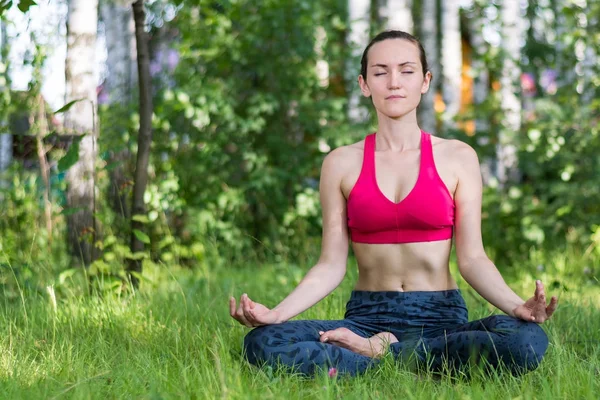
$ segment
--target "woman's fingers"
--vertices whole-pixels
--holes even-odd
[[[540,302],[544,303],[545,306],[546,302],[546,299],[544,287],[541,281],[539,279],[537,282],[537,285],[539,289],[539,293],[538,297]]]
[[[247,294],[243,294],[241,300],[242,307],[244,316],[245,316],[245,319],[253,325],[257,322],[252,312],[251,307],[251,301],[248,297]]]
[[[236,301],[234,297],[232,295],[229,300],[229,303],[230,315],[235,318],[236,308]]]
[[[248,327],[252,327],[253,326],[248,320],[245,316],[242,306],[242,299],[240,299],[240,302],[239,307],[236,308],[236,302],[234,297],[231,297],[230,300],[229,304],[230,308],[230,315],[239,322],[244,325]]]
[[[536,288],[534,296],[536,301],[540,302],[544,302],[545,305],[545,294],[543,285],[541,281],[540,280],[536,280]]]
[[[546,309],[546,313],[548,317],[549,317],[553,314],[557,307],[557,304],[558,300],[556,296],[552,296],[550,303]]]

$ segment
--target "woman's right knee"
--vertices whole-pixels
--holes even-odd
[[[265,347],[268,346],[268,336],[266,333],[267,325],[253,328],[244,338],[244,342],[243,346],[245,354],[249,361],[254,364],[261,359],[264,358],[265,351]]]

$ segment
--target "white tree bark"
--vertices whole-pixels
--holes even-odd
[[[369,41],[370,13],[370,0],[349,0],[348,7],[350,25],[349,34],[347,40],[348,44],[351,48],[351,52],[352,56],[348,64],[349,75],[345,77],[349,83],[349,94],[348,117],[351,121],[357,123],[366,121],[368,117],[368,110],[360,104],[361,93],[356,79],[358,75],[355,72],[360,70],[360,58]]]
[[[100,7],[102,21],[104,25],[107,51],[107,74],[104,84],[104,89],[108,96],[107,104],[119,104],[125,106],[137,101],[136,93],[137,79],[137,53],[135,33],[135,22],[133,17],[132,0],[103,0]],[[124,218],[130,218],[130,207],[128,203],[129,193],[126,183],[130,178],[127,172],[127,163],[132,157],[127,147],[122,149],[110,149],[110,162],[117,164],[110,172],[110,187],[108,193],[109,200],[114,212]]]
[[[383,6],[379,10],[379,16],[382,21],[384,21],[384,25],[386,29],[400,30],[413,34],[414,26],[411,7],[412,0],[386,0]]]
[[[505,54],[502,67],[500,97],[503,116],[497,147],[497,167],[496,176],[502,186],[508,181],[518,179],[517,161],[517,145],[518,135],[521,125],[520,77],[521,73],[520,63],[521,41],[524,32],[519,0],[505,0],[501,10],[503,45]]]
[[[9,131],[8,125],[6,121],[0,121],[0,174],[9,167],[12,161],[12,136]],[[7,61],[1,58],[3,51],[7,45],[7,41],[6,26],[4,22],[0,20],[0,91],[8,90],[7,86],[8,82],[7,78],[8,74],[7,67]],[[0,188],[5,186],[6,183],[0,175]]]
[[[75,104],[65,115],[65,127],[68,133],[84,136],[79,149],[79,161],[68,170],[66,177],[68,185],[67,194],[68,207],[81,209],[76,213],[68,217],[68,230],[71,249],[74,256],[81,259],[86,266],[92,261],[93,241],[95,234],[94,212],[95,202],[95,182],[94,165],[97,153],[95,131],[94,132],[97,106],[96,88],[97,84],[94,74],[98,14],[98,0],[68,0],[67,34],[67,50],[65,70],[66,82],[66,102],[83,99]]]
[[[567,18],[563,10],[566,6],[566,0],[553,0],[551,3],[553,6],[555,24],[556,42],[556,68],[558,73],[556,79],[558,87],[569,86],[573,85],[576,78],[574,70],[572,67],[572,55],[567,53],[566,35],[569,29],[567,25]]]
[[[441,47],[441,61],[443,73],[442,88],[442,95],[445,106],[445,110],[442,117],[446,128],[453,128],[456,126],[454,119],[457,115],[460,109],[461,99],[461,79],[462,57],[462,49],[460,27],[459,2],[445,0],[441,2],[441,19],[442,31],[441,36],[442,40]]]
[[[434,108],[434,101],[436,82],[439,78],[438,74],[440,70],[437,54],[438,49],[437,40],[438,25],[437,22],[437,0],[422,0],[421,41],[427,56],[427,60],[433,77],[428,93],[422,96],[418,115],[421,128],[427,132],[435,134],[436,128],[436,116]]]
[[[468,28],[470,32],[471,43],[473,51],[471,66],[473,77],[473,101],[476,111],[489,96],[489,73],[483,57],[487,50],[487,45],[481,33],[484,25],[484,19],[479,15],[473,15],[468,19]],[[475,118],[475,126],[478,143],[483,146],[489,142],[489,133],[490,125],[487,119],[480,116]],[[493,160],[489,158],[483,158],[480,163],[481,165],[482,178],[484,185],[488,185],[491,179],[494,175],[493,164]]]
[[[598,63],[600,60],[598,56],[598,47],[595,46],[596,40],[594,40],[594,29],[597,25],[599,16],[592,9],[592,5],[588,3],[578,17],[579,25],[582,29],[587,30],[588,34],[585,40],[580,39],[582,46],[576,46],[576,56],[579,61],[576,70],[580,69],[580,81],[578,85],[578,90],[581,95],[582,103],[588,105],[593,101],[595,93],[594,77],[597,76],[600,71],[598,68]]]
[[[0,133],[0,172],[6,170],[12,161],[12,135],[5,133]]]
[[[108,75],[104,83],[108,96],[108,104],[119,103],[129,103],[135,99],[135,88],[137,81],[137,69],[135,35],[135,29],[131,5],[132,1],[120,0],[105,0],[100,4],[101,16],[105,29],[107,53],[107,69]]]
[[[595,89],[593,81],[598,72],[597,69],[599,61],[600,61],[597,53],[597,49],[588,43],[584,51],[584,58],[582,62],[582,101],[585,104],[589,104],[594,98]]]

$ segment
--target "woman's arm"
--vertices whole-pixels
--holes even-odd
[[[319,260],[310,270],[294,290],[279,304],[272,311],[242,295],[239,309],[235,312],[235,299],[230,300],[231,315],[243,324],[250,326],[256,326],[268,323],[278,323],[285,322],[309,308],[321,300],[334,290],[342,281],[345,275],[349,247],[346,212],[346,201],[341,190],[341,183],[344,172],[345,161],[343,147],[333,151],[326,156],[321,169],[320,188],[320,198],[322,209],[323,228],[321,254]]]
[[[455,203],[456,207],[455,222],[455,228],[456,248],[459,270],[464,279],[483,297],[492,304],[509,315],[538,322],[542,322],[550,316],[556,307],[556,297],[552,298],[550,305],[546,308],[546,301],[542,283],[537,281],[534,297],[526,302],[522,299],[508,286],[495,266],[487,256],[482,243],[481,228],[482,183],[479,163],[475,151],[464,143],[456,142],[457,150],[454,154],[459,162],[457,167],[458,175],[458,185],[455,192]]]

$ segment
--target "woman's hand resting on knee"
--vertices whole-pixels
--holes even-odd
[[[541,281],[537,280],[536,283],[536,289],[533,297],[528,300],[523,304],[515,308],[513,311],[514,316],[521,319],[538,323],[542,323],[549,318],[553,314],[557,307],[557,297],[553,295],[549,304],[546,303],[546,298],[543,285]]]
[[[254,327],[278,323],[279,318],[279,314],[276,310],[271,310],[259,303],[252,301],[246,294],[242,294],[239,306],[236,310],[236,301],[234,297],[231,297],[229,301],[230,315],[240,323],[248,327]]]

